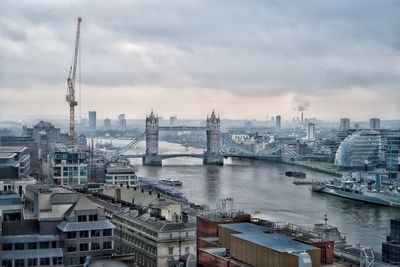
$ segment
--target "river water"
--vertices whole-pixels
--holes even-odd
[[[193,158],[171,158],[163,161],[163,167],[141,166],[141,160],[137,159],[132,160],[133,165],[137,166],[139,176],[157,179],[162,178],[169,178],[181,180],[184,184],[181,190],[190,201],[199,204],[205,204],[214,209],[218,199],[228,197],[234,198],[233,208],[246,211],[257,217],[281,222],[285,221],[312,228],[315,223],[323,223],[324,214],[328,215],[328,223],[337,227],[346,237],[349,244],[358,243],[372,247],[377,251],[381,251],[381,244],[389,233],[389,227],[390,219],[400,217],[400,209],[373,205],[323,194],[311,192],[309,185],[293,185],[294,178],[286,177],[284,173],[288,170],[300,170],[307,173],[307,179],[320,180],[324,181],[330,179],[329,175],[284,164],[262,162],[258,161],[225,159],[224,166],[210,166],[202,165],[202,160]],[[202,149],[188,148],[175,144],[159,141],[160,153],[201,153]],[[128,142],[123,140],[113,140],[114,146],[122,145]],[[138,149],[138,153],[143,153],[145,144],[141,144]]]

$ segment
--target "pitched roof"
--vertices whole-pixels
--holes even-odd
[[[84,210],[97,210],[97,206],[85,196],[81,194],[77,202],[74,204],[72,206],[65,214],[65,216],[69,217],[69,216],[73,215],[75,211]]]

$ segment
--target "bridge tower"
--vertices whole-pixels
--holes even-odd
[[[145,124],[146,128],[146,151],[145,155],[142,160],[143,164],[144,165],[157,166],[161,166],[162,164],[161,158],[158,153],[159,130],[159,121],[158,116],[154,114],[152,110],[150,115],[146,116],[146,120]]]
[[[221,153],[220,142],[220,118],[216,116],[214,111],[213,109],[211,116],[207,118],[207,127],[206,131],[207,139],[207,151],[204,153],[203,164],[216,165],[223,165],[223,157]]]

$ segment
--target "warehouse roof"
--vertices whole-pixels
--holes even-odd
[[[224,224],[219,226],[238,232],[235,234],[231,235],[237,238],[248,241],[279,252],[303,251],[314,250],[318,249],[318,248],[302,243],[293,239],[293,237],[287,235],[276,233],[267,233],[264,228],[250,223],[237,223],[235,224]]]

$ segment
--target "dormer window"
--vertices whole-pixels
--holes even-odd
[[[78,215],[78,222],[86,222],[87,220],[87,215]]]
[[[96,214],[92,214],[94,215],[89,215],[89,221],[98,221],[98,215]]]

